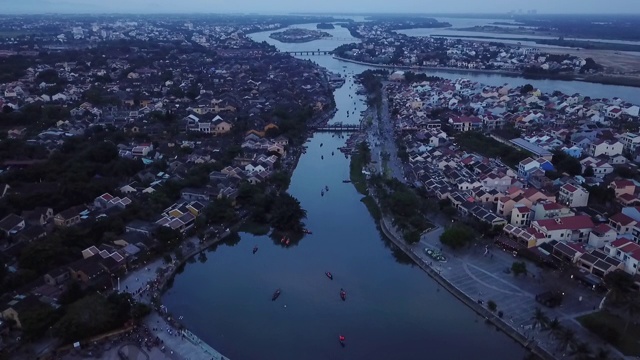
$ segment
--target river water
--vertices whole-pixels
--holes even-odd
[[[187,327],[220,352],[234,360],[306,359],[310,360],[341,359],[495,359],[516,360],[522,358],[524,350],[504,334],[485,324],[478,316],[447,292],[443,290],[419,268],[413,266],[381,236],[374,221],[353,186],[341,182],[349,176],[349,161],[336,149],[344,144],[345,139],[328,133],[317,133],[307,142],[308,150],[301,158],[293,175],[289,192],[298,199],[308,212],[307,227],[313,231],[295,246],[284,249],[266,236],[241,235],[241,240],[233,246],[223,245],[207,254],[207,261],[190,263],[175,279],[173,285],[163,298],[164,303],[175,316],[182,316]],[[344,86],[334,92],[338,110],[333,121],[356,123],[359,119],[346,113],[364,110],[363,98],[355,94],[352,74],[361,72],[368,67],[338,61],[329,56],[306,57],[329,69],[349,76]],[[470,73],[464,77],[488,83],[531,83],[548,91],[556,88],[570,93],[580,91],[593,96],[638,95],[638,89],[546,80],[536,81]],[[252,34],[254,40],[272,43],[284,51],[299,50],[329,50],[349,41],[336,39],[351,37],[346,29],[327,30],[334,35],[334,39],[301,44],[282,44],[267,37],[269,32]],[[276,287],[283,289],[280,298],[272,303],[271,296]],[[347,290],[347,302],[340,301],[339,288]],[[346,347],[342,348],[337,339],[340,334],[346,335]],[[453,73],[435,72],[438,76],[457,77]],[[333,272],[334,280],[329,280],[324,274],[325,270]],[[322,197],[320,192],[327,185],[330,190]],[[251,253],[255,244],[260,248],[256,254]]]

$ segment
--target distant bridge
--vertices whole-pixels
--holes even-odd
[[[362,125],[354,124],[344,124],[338,123],[336,124],[316,126],[310,126],[309,128],[314,131],[321,132],[356,132],[362,130]]]
[[[286,51],[282,52],[291,55],[301,55],[299,56],[308,55],[331,55],[333,51],[322,51],[318,50],[314,51],[310,50],[311,51]]]

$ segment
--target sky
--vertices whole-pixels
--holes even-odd
[[[40,13],[49,12],[72,13],[105,12],[128,13],[156,13],[179,12],[224,13],[234,12],[255,13],[323,12],[400,13],[501,13],[521,10],[525,12],[534,9],[539,13],[593,13],[597,14],[610,13],[622,14],[640,13],[640,0],[469,0],[324,0],[320,1],[308,0],[0,0],[0,14],[13,13]]]

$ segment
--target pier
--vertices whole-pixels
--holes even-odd
[[[319,132],[356,132],[362,130],[362,125],[358,124],[347,124],[338,123],[334,124],[331,124],[315,126],[310,126],[309,128],[314,131]]]

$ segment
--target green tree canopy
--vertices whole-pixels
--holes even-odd
[[[440,241],[444,244],[452,248],[460,248],[465,246],[471,242],[474,238],[474,234],[472,230],[468,227],[464,225],[458,223],[445,230],[440,237]]]

